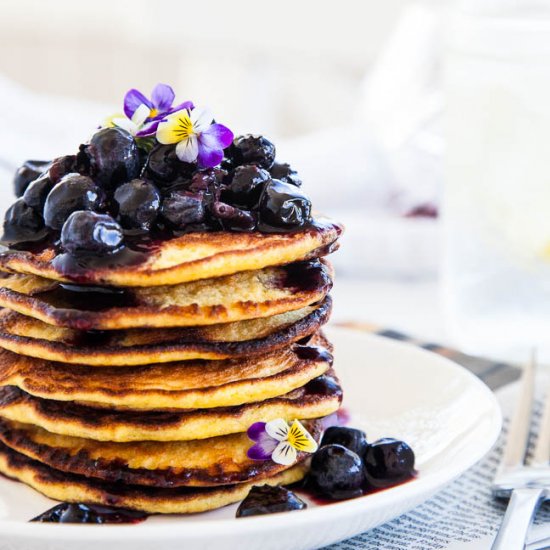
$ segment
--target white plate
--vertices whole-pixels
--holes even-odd
[[[345,406],[352,415],[351,425],[365,428],[370,441],[382,436],[392,436],[406,440],[413,446],[417,456],[418,478],[400,486],[356,499],[322,506],[312,505],[305,511],[240,519],[234,519],[236,506],[194,516],[153,517],[138,525],[65,525],[28,523],[29,519],[56,504],[23,485],[0,478],[0,549],[19,550],[150,550],[155,547],[161,550],[184,549],[303,549],[318,548],[368,530],[409,510],[424,501],[483,457],[494,444],[501,427],[500,409],[491,391],[465,369],[439,356],[405,344],[353,331],[331,328],[326,332],[335,345],[336,367],[345,391]]]

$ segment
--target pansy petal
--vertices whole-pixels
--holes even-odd
[[[178,158],[183,162],[191,163],[196,160],[199,152],[199,147],[197,137],[196,135],[192,135],[187,138],[179,142],[176,147],[175,151]],[[157,135],[158,137],[158,130]]]
[[[122,117],[113,117],[111,120],[112,124],[125,130],[131,134],[131,135],[135,135],[137,131],[137,127],[134,122],[126,117],[120,116]]]
[[[196,107],[190,111],[190,116],[196,133],[201,133],[207,130],[207,129],[212,123],[213,117],[208,109],[200,107]]]
[[[305,428],[298,420],[294,420],[290,428],[287,439],[290,445],[298,451],[312,453],[316,452],[318,448],[318,444]]]
[[[150,110],[153,106],[150,100],[145,97],[142,93],[135,89],[130,89],[126,94],[124,98],[124,112],[127,117],[131,119],[137,109],[140,105],[145,104]]]
[[[156,120],[152,120],[152,121],[145,124],[136,134],[137,137],[146,137],[155,135],[156,132],[160,122],[160,119]]]
[[[295,463],[297,458],[297,452],[295,448],[290,445],[287,441],[281,441],[274,450],[271,456],[271,458],[275,463],[287,466],[291,465]]]
[[[202,132],[200,139],[202,143],[211,148],[224,149],[232,143],[234,136],[233,132],[222,124],[215,123]]]
[[[188,111],[180,111],[182,112],[175,113],[167,117],[159,123],[156,136],[158,141],[163,144],[169,144],[176,143],[184,138],[189,137],[182,133],[182,128],[189,125],[190,121]]]
[[[198,161],[200,168],[211,168],[216,166],[220,164],[223,159],[224,155],[223,150],[219,148],[211,148],[204,145],[201,141],[200,135],[198,139],[199,144]]]
[[[171,108],[170,112],[180,111],[178,110],[186,109],[190,111],[194,109],[194,104],[192,101],[188,100],[180,104]]]
[[[151,97],[152,102],[155,108],[160,112],[166,112],[172,105],[175,98],[175,94],[173,90],[169,85],[160,83],[155,86],[152,92]]]
[[[279,418],[266,423],[265,429],[268,434],[273,438],[279,441],[286,440],[289,431],[289,427],[287,422],[283,419]]]
[[[270,460],[274,451],[278,444],[279,443],[268,436],[266,434],[261,442],[257,443],[248,449],[247,454],[248,458],[255,460]]]
[[[136,110],[134,114],[131,118],[132,122],[138,127],[141,127],[147,118],[148,118],[151,111],[147,105],[141,104]]]
[[[263,422],[257,422],[253,424],[248,428],[247,432],[247,436],[253,441],[258,441],[261,436],[261,435],[265,433],[265,423]]]

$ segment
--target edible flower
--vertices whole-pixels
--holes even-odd
[[[127,131],[134,136],[138,135],[142,129],[145,122],[149,115],[150,110],[148,109],[146,105],[140,105],[130,119],[123,114],[116,114],[109,117],[104,121],[103,127],[108,127],[117,126]]]
[[[160,83],[153,88],[151,95],[151,99],[147,98],[143,93],[136,89],[130,89],[126,94],[124,98],[124,112],[128,120],[131,121],[137,125],[137,129],[133,135],[140,137],[150,136],[155,134],[159,123],[165,116],[173,112],[186,108],[193,109],[193,102],[186,101],[174,107],[173,105],[175,94],[172,88],[168,85]],[[122,127],[117,119],[116,125]]]
[[[253,460],[271,460],[276,463],[287,466],[293,464],[297,459],[298,452],[314,453],[318,448],[318,444],[305,428],[298,420],[294,420],[290,426],[284,419],[279,418],[269,422],[257,422],[251,425],[247,432],[248,437],[256,443],[247,451],[247,456]]]
[[[233,132],[221,124],[215,123],[211,114],[207,109],[195,107],[182,109],[167,116],[160,121],[156,133],[157,140],[162,144],[177,144],[175,150],[177,156],[181,161],[190,163],[197,160],[200,168],[207,168],[218,165],[223,160],[223,149],[229,146],[233,140]]]

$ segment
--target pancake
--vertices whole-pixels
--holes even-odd
[[[328,351],[320,347],[312,347],[322,343],[320,337],[314,337],[308,346],[298,346],[293,350],[289,348],[258,357],[216,361],[200,360],[123,368],[113,367],[91,369],[87,366],[51,362],[15,354],[6,350],[0,350],[0,386],[15,386],[34,396],[57,401],[76,401],[94,406],[121,409],[128,408],[138,410],[167,409],[190,409],[232,406],[264,400],[291,392],[326,372],[331,367],[332,357]]]
[[[309,419],[326,416],[338,410],[342,399],[342,390],[333,372],[329,372],[311,381],[301,388],[287,394],[260,402],[231,407],[186,410],[178,412],[164,411],[113,411],[72,403],[37,398],[13,386],[0,387],[0,416],[16,421],[37,426],[53,433],[98,440],[124,442],[149,440],[154,441],[168,441],[202,439],[246,431],[255,422],[283,418],[290,421],[296,418]]]
[[[280,234],[224,232],[189,233],[180,237],[159,241],[137,251],[128,250],[122,257],[106,257],[87,264],[84,259],[73,261],[66,255],[58,255],[54,246],[46,246],[38,252],[10,251],[0,256],[0,268],[6,271],[38,275],[47,279],[84,284],[145,287],[180,284],[186,282],[219,277],[244,271],[261,269],[270,266],[282,265],[301,260],[323,256],[334,250],[333,245],[342,231],[341,225],[321,217],[312,225],[295,232]]]
[[[329,319],[332,303],[328,296],[322,303],[272,317],[209,326],[160,329],[130,329],[118,331],[90,332],[56,327],[8,310],[0,310],[0,346],[15,353],[53,361],[94,366],[126,366],[198,359],[221,359],[252,356],[271,352],[307,338],[319,330]]]
[[[223,485],[259,480],[276,474],[287,468],[272,461],[255,461],[247,458],[247,451],[253,443],[244,433],[192,441],[113,443],[52,434],[40,428],[0,419],[0,441],[15,451],[58,470],[103,480],[108,482],[168,488],[186,486],[193,487]],[[319,442],[323,421],[303,421],[306,428],[315,439]],[[298,461],[308,457],[306,453],[299,453]]]
[[[0,280],[0,307],[5,307],[52,325],[83,330],[106,330],[143,327],[173,327],[217,324],[276,315],[301,308],[324,299],[332,285],[330,265],[317,261],[309,261],[239,273],[228,276],[191,282],[178,285],[123,289],[57,284],[41,277],[15,275]]]
[[[203,512],[221,507],[244,499],[255,482],[236,484],[216,487],[200,488],[182,487],[169,489],[107,483],[76,475],[58,471],[22,455],[0,443],[0,472],[7,476],[25,483],[50,498],[66,502],[83,502],[139,510],[150,513],[175,513],[182,514]],[[301,480],[307,472],[307,466],[303,462],[280,473],[262,480],[260,484],[275,485],[288,485]]]

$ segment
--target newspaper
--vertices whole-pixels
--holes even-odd
[[[366,533],[328,547],[327,550],[391,550],[489,550],[499,528],[507,503],[493,499],[491,492],[491,484],[501,457],[511,410],[517,391],[517,383],[496,392],[505,417],[503,434],[489,455],[474,467],[430,500],[408,513],[392,521]],[[541,508],[529,535],[527,550],[550,549],[550,503],[546,502]],[[542,403],[538,402],[536,406],[533,438],[536,431],[536,421],[541,412]]]

